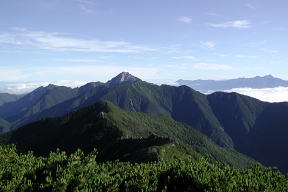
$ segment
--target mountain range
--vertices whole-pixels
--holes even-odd
[[[163,159],[183,158],[187,157],[197,159],[203,156],[211,160],[228,164],[232,166],[245,168],[257,164],[257,162],[243,155],[232,150],[223,148],[215,144],[208,138],[190,126],[175,121],[171,118],[164,116],[154,117],[144,113],[127,111],[122,109],[107,101],[100,101],[95,104],[60,117],[50,118],[42,120],[29,124],[14,131],[1,135],[0,140],[0,144],[16,144],[19,151],[24,152],[32,150],[37,155],[49,155],[50,151],[54,151],[58,148],[70,153],[80,148],[89,153],[95,148],[98,148],[98,161],[117,160],[137,162],[155,161]]]
[[[253,88],[258,89],[265,88],[286,87],[288,87],[288,81],[280,79],[280,78],[273,77],[272,75],[267,75],[265,76],[258,76],[251,78],[242,78],[223,80],[185,80],[179,79],[176,83],[176,84],[181,85],[186,85],[194,89],[204,93],[212,93],[210,92],[229,90],[236,88]]]
[[[54,130],[53,126],[59,127],[55,120],[51,124],[49,119],[27,125],[29,123],[49,117],[53,117],[70,114],[71,111],[81,110],[84,107],[90,106],[102,100],[106,100],[123,109],[134,112],[143,112],[155,117],[164,116],[186,124],[188,126],[204,134],[215,143],[227,150],[235,150],[251,157],[265,165],[270,166],[276,166],[284,172],[288,172],[288,155],[284,152],[288,150],[287,140],[288,132],[287,128],[288,124],[287,114],[288,110],[288,103],[271,103],[263,102],[253,98],[235,93],[227,93],[219,92],[208,95],[205,95],[187,86],[181,86],[177,87],[173,86],[165,85],[160,86],[145,82],[127,73],[122,73],[117,76],[106,83],[96,82],[89,83],[81,87],[73,89],[65,87],[50,85],[46,87],[41,87],[15,101],[9,102],[0,106],[0,127],[3,132],[12,130],[12,137],[4,142],[18,142],[19,138],[27,139],[32,138],[37,138],[36,127],[46,127],[47,130]],[[172,132],[173,128],[170,129],[171,133],[170,135],[161,128],[161,134],[154,131],[150,132],[156,135],[179,140],[185,145],[190,143],[182,138],[174,138]],[[60,135],[71,134],[69,128],[65,127]],[[77,133],[73,140],[80,145],[76,138],[80,135]],[[20,136],[16,137],[13,134],[18,134],[18,130],[22,130]],[[138,137],[149,138],[145,134]],[[175,126],[174,129],[178,131],[180,126]],[[90,120],[86,120],[85,124],[89,125]],[[26,135],[23,130],[30,130]],[[18,128],[22,126],[35,128]],[[72,121],[70,125],[77,124]],[[86,116],[82,116],[83,122]],[[141,124],[145,124],[144,120]],[[60,146],[56,142],[52,142]]]

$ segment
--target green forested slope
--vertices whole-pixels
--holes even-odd
[[[109,102],[103,101],[96,104],[61,117],[45,119],[22,127],[12,132],[2,135],[0,138],[2,144],[16,144],[18,149],[22,152],[32,150],[39,155],[47,155],[52,150],[59,148],[69,153],[74,151],[78,148],[82,149],[87,152],[97,148],[99,152],[99,160],[113,160],[118,159],[129,160],[129,158],[139,162],[144,157],[151,155],[151,160],[161,160],[161,158],[170,158],[162,151],[166,151],[172,155],[171,150],[177,151],[184,156],[188,154],[194,158],[204,156],[213,161],[217,161],[237,167],[248,167],[256,164],[256,162],[241,154],[231,150],[223,148],[215,144],[209,139],[198,131],[187,125],[177,122],[166,116],[153,117],[144,113],[126,111],[117,107]],[[140,154],[139,159],[132,159],[136,157],[130,154]]]

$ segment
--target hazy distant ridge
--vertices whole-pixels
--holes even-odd
[[[185,80],[179,79],[176,83],[180,85],[186,85],[196,90],[203,92],[211,92],[215,91],[228,90],[238,88],[249,88],[260,89],[267,88],[284,87],[288,87],[288,81],[278,78],[274,77],[271,75],[267,75],[262,77],[261,76],[257,76],[252,78],[242,78],[223,80]]]

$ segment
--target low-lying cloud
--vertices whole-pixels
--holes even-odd
[[[229,90],[225,90],[225,92],[235,92],[252,97],[256,98],[263,101],[272,102],[288,102],[288,87],[277,87],[275,88],[265,88],[261,89],[245,88],[236,88]]]
[[[63,81],[45,82],[29,82],[25,83],[9,82],[0,82],[0,93],[20,94],[25,94],[30,92],[42,86],[48,86],[49,84],[53,84],[58,86],[62,86],[71,87],[73,88],[81,86],[87,83],[88,82],[82,81],[70,81],[66,80],[68,81]]]

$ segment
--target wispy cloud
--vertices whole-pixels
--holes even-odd
[[[223,23],[214,24],[210,24],[208,25],[212,27],[223,28],[242,28],[242,29],[246,28],[250,28],[251,26],[251,25],[250,21],[246,20],[237,20],[235,21],[231,21]]]
[[[108,9],[108,10],[106,9],[100,10],[97,6],[96,0],[74,0],[74,2],[76,2],[79,6],[79,7],[83,12],[84,13],[88,15],[95,14],[111,14],[112,12],[112,10]]]
[[[95,12],[96,11],[92,9],[91,6],[93,6],[93,2],[90,0],[75,0],[73,1],[77,2],[80,8],[84,13],[89,14],[94,14]]]
[[[42,49],[60,51],[66,51],[89,52],[126,53],[133,53],[149,51],[155,51],[156,49],[140,45],[136,45],[129,42],[123,41],[104,41],[93,39],[83,39],[70,37],[66,36],[68,35],[52,32],[31,31],[26,29],[20,28],[16,28],[13,32],[7,33],[0,33],[0,44],[8,44],[13,45],[18,47]]]
[[[246,59],[244,58],[249,59],[254,59],[259,58],[259,56],[251,55],[235,55],[236,58],[241,58]]]
[[[261,47],[261,48],[265,45],[267,45],[269,41],[267,40],[262,40],[260,41],[256,41],[247,43],[247,46],[252,47]]]
[[[24,72],[19,69],[13,67],[9,68],[11,67],[0,67],[0,81],[14,81],[21,80],[27,77],[27,74],[23,73]]]
[[[192,22],[192,18],[191,17],[183,16],[181,18],[180,16],[178,20],[181,22],[186,23],[187,23],[187,24]]]
[[[246,3],[245,6],[246,7],[250,9],[255,9],[255,7],[250,3]]]
[[[205,15],[212,16],[219,16],[219,14],[211,12],[207,12],[206,14],[205,12]]]
[[[221,64],[209,63],[198,63],[193,66],[195,69],[206,70],[233,70],[234,68],[228,65]]]
[[[82,58],[76,59],[72,58],[70,59],[57,59],[57,61],[69,62],[70,63],[96,63],[102,60],[96,59],[90,59]]]
[[[200,43],[202,47],[204,47],[210,49],[214,49],[216,45],[216,43],[212,41],[201,41]]]
[[[194,56],[178,56],[174,57],[171,58],[175,59],[181,59],[194,60],[198,60],[198,58]]]
[[[226,54],[220,53],[216,53],[213,55],[220,57],[228,57],[230,55]]]
[[[276,54],[280,52],[279,51],[275,49],[270,49],[264,48],[260,50],[266,53],[272,54]]]

